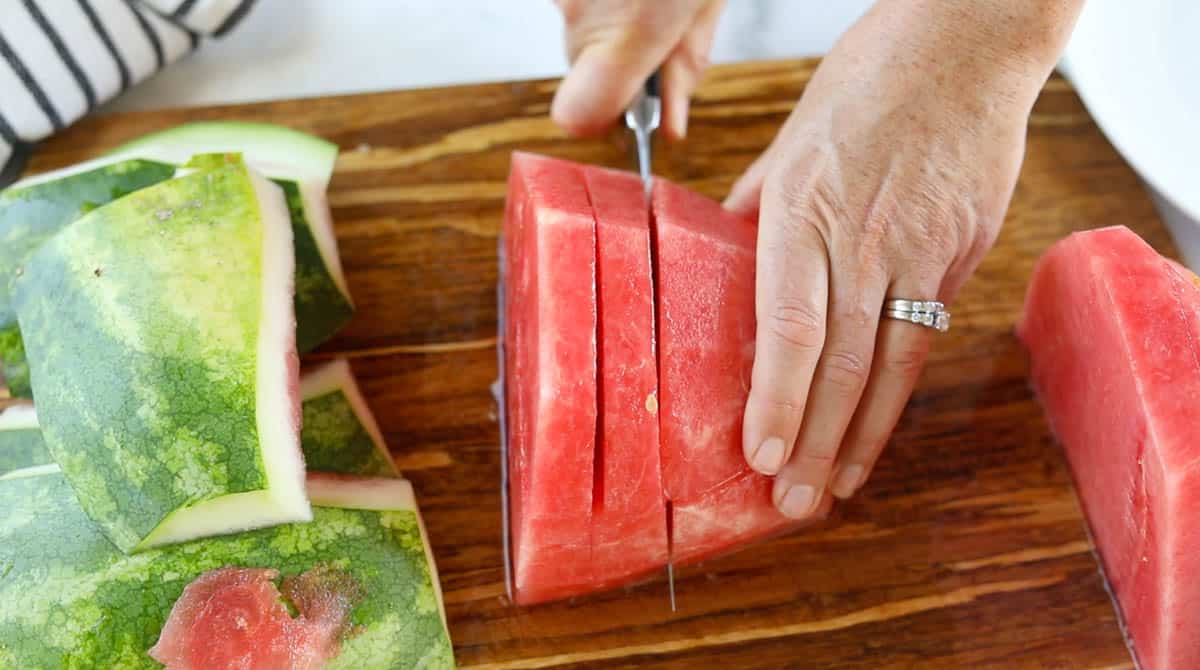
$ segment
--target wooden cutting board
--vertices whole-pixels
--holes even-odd
[[[555,82],[511,83],[91,118],[39,148],[29,168],[38,171],[82,160],[141,133],[196,119],[251,119],[285,124],[322,135],[343,147],[330,194],[340,247],[359,313],[348,329],[311,359],[348,355],[394,453],[417,488],[441,574],[451,630],[461,667],[492,670],[562,666],[609,668],[1132,668],[1093,556],[1067,470],[1028,385],[1025,358],[1012,332],[1033,262],[1047,246],[1074,230],[1118,223],[1128,225],[1165,253],[1175,252],[1139,182],[1098,131],[1067,83],[1054,77],[1031,115],[1026,163],[1000,240],[954,306],[955,328],[937,341],[923,380],[876,473],[863,491],[818,528],[679,572],[679,612],[670,612],[665,580],[566,603],[521,610],[507,603],[503,582],[497,410],[488,387],[496,377],[496,252],[510,151],[519,148],[617,168],[630,166],[629,140],[621,132],[593,141],[569,140],[546,117]],[[723,198],[734,179],[770,141],[817,64],[813,60],[715,67],[696,96],[687,143],[657,150],[655,172]]]

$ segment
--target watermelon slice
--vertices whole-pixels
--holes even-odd
[[[287,211],[280,189],[232,158],[224,167],[200,171],[140,190],[95,210],[46,242],[26,262],[13,284],[13,296],[38,396],[38,412],[48,450],[70,480],[84,508],[119,548],[128,551],[192,538],[312,518],[303,487],[291,281],[294,264]]]
[[[167,643],[188,631],[164,631],[168,618],[186,587],[202,575],[223,568],[262,569],[282,574],[284,594],[302,611],[308,609],[319,643],[321,630],[337,631],[336,610],[328,611],[321,595],[345,596],[340,575],[331,588],[323,588],[329,575],[321,566],[334,566],[360,586],[362,601],[351,609],[352,632],[340,641],[340,651],[323,666],[326,670],[388,668],[454,668],[453,654],[441,607],[441,594],[410,484],[402,480],[313,477],[308,488],[315,507],[312,523],[283,525],[163,547],[129,557],[114,548],[83,512],[56,465],[10,473],[0,484],[0,564],[6,567],[0,584],[0,668],[151,668],[160,667],[147,653],[166,633]],[[209,637],[209,645],[230,649],[230,639]],[[296,577],[316,569],[307,580],[296,583]]]
[[[48,174],[19,183],[0,193],[0,371],[12,397],[32,397],[27,366],[15,312],[12,306],[9,285],[23,259],[47,239],[88,211],[130,193],[171,178],[176,172],[175,165],[139,159],[131,159]]]
[[[711,199],[659,178],[652,193],[654,226],[658,265],[657,283],[659,334],[661,441],[664,486],[673,508],[672,550],[676,561],[686,563],[725,553],[745,543],[798,527],[778,511],[771,500],[772,479],[754,472],[746,463],[742,448],[742,419],[752,371],[756,317],[754,311],[756,228],[752,222],[733,215]]]
[[[585,185],[572,165],[529,154],[513,153],[504,231],[507,320],[504,342],[508,417],[513,581],[515,600],[524,604],[559,598],[588,590],[592,585],[591,547],[593,467],[597,420],[596,267],[595,227]]]
[[[301,376],[302,420],[301,444],[307,468],[311,471],[320,471],[371,476],[400,477],[399,472],[386,446],[376,421],[358,387],[348,363],[345,359],[336,359]]]
[[[38,423],[36,411],[32,405],[17,405],[0,412],[0,475],[15,470],[38,465],[44,465],[52,462],[44,443]]]
[[[599,387],[598,422],[593,501],[592,550],[595,588],[620,584],[665,566],[668,556],[666,513],[659,458],[658,387],[648,209],[641,180],[633,174],[597,168],[582,170],[596,223]]]
[[[1065,450],[1101,562],[1142,668],[1153,670],[1200,667],[1200,580],[1200,553],[1193,544],[1200,521],[1200,444],[1196,438],[1195,412],[1200,400],[1200,290],[1186,271],[1181,272],[1127,228],[1115,227],[1071,235],[1046,251],[1034,270],[1017,333],[1029,350],[1033,380],[1057,438]]]

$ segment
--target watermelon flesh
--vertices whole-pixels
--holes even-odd
[[[592,584],[591,551],[593,468],[597,419],[596,271],[595,228],[584,184],[574,170],[564,170],[555,161],[527,154],[513,154],[504,231],[506,248],[505,303],[510,311],[505,326],[506,407],[509,414],[509,464],[511,497],[513,586],[516,602],[531,603],[560,598],[589,590]]]
[[[658,391],[649,218],[642,182],[636,175],[598,168],[582,169],[596,224],[599,366],[599,399],[596,463],[596,485],[593,490],[592,559],[596,589],[618,584],[661,568],[668,560],[665,500],[663,494],[659,452]]]
[[[1200,552],[1196,551],[1200,522],[1200,443],[1196,439],[1196,408],[1200,401],[1200,290],[1192,274],[1167,261],[1127,228],[1115,227],[1071,235],[1046,251],[1034,270],[1018,332],[1029,352],[1033,381],[1057,438],[1064,448],[1101,562],[1141,667],[1150,670],[1200,667],[1200,580]]]
[[[219,668],[315,670],[337,654],[341,639],[348,627],[350,613],[361,599],[361,586],[350,576],[323,565],[284,581],[284,592],[300,614],[295,619],[291,616],[274,581],[280,576],[274,569],[226,567],[206,572],[186,587],[172,609],[158,641],[147,653],[170,670],[199,670]]]
[[[755,225],[726,211],[710,199],[663,180],[656,180],[649,208],[638,176],[529,154],[513,154],[504,232],[503,305],[505,419],[513,592],[516,603],[529,604],[616,586],[675,562],[693,562],[725,553],[743,544],[797,527],[771,504],[771,479],[748,468],[741,447],[741,425],[753,359],[755,319],[754,304]]]

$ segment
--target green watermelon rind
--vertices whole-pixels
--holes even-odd
[[[0,481],[0,506],[14,512],[0,518],[0,565],[5,578],[0,581],[0,666],[33,670],[65,668],[161,668],[145,653],[156,641],[168,614],[185,586],[206,571],[227,566],[274,568],[287,577],[323,564],[346,570],[363,586],[367,598],[352,612],[352,623],[359,627],[325,669],[454,668],[453,651],[437,595],[436,576],[410,485],[400,480],[389,480],[381,487],[368,480],[333,481],[314,488],[315,513],[311,523],[289,524],[154,549],[128,557],[113,548],[82,513],[63,477],[51,466],[43,472]],[[332,499],[353,499],[360,485],[371,491],[372,505],[343,509],[320,497],[327,491]]]
[[[0,412],[0,476],[12,471],[34,466],[45,465],[53,462],[46,449],[38,423],[36,411],[32,404],[13,405]]]
[[[14,283],[14,297],[27,350],[47,448],[71,482],[84,508],[121,550],[134,551],[190,538],[312,518],[303,485],[304,467],[299,445],[298,412],[289,389],[295,383],[294,324],[290,295],[294,256],[291,251],[291,228],[281,190],[239,162],[217,169],[196,172],[140,191],[91,212],[43,245],[25,264],[25,271]]]
[[[346,359],[335,359],[301,375],[300,390],[303,416],[301,438],[308,470],[368,476],[401,477],[376,421],[359,388]]]

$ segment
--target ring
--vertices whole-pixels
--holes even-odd
[[[925,301],[902,299],[894,299],[885,302],[885,316],[892,318],[935,329],[940,332],[948,332],[950,324],[950,313],[945,311],[943,303],[936,301]]]

